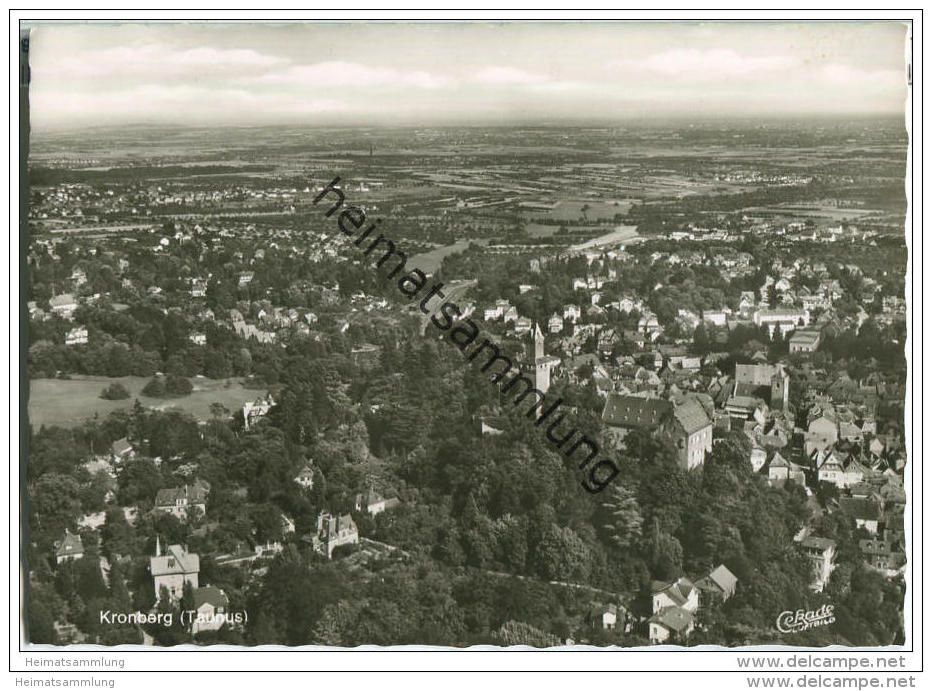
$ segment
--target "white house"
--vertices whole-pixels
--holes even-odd
[[[313,464],[309,461],[302,469],[294,479],[296,483],[306,489],[311,489],[314,485],[314,481]]]
[[[496,305],[489,308],[484,309],[483,316],[483,321],[493,321],[499,319],[503,316],[504,311],[504,307],[500,305]]]
[[[727,316],[725,311],[721,310],[709,310],[703,312],[703,320],[717,326],[725,326],[727,322]]]
[[[754,472],[759,472],[766,462],[766,452],[763,448],[756,446],[752,446],[749,459]]]
[[[65,339],[65,345],[71,345],[86,344],[88,341],[88,330],[84,327],[75,327],[68,332]]]
[[[77,302],[72,294],[61,294],[63,295],[54,296],[49,300],[51,311],[65,319],[70,319],[77,308]]]
[[[679,607],[690,612],[695,612],[699,606],[699,590],[692,581],[684,576],[672,582],[654,582],[652,589],[652,612],[656,614],[667,607]]]
[[[758,326],[766,326],[772,338],[778,329],[781,337],[799,328],[808,326],[810,322],[810,314],[808,310],[795,308],[775,308],[773,309],[760,309],[755,312],[753,317],[754,323]]]
[[[162,587],[166,588],[171,597],[177,599],[182,596],[184,584],[189,582],[195,590],[198,586],[199,562],[199,555],[189,552],[180,545],[171,545],[164,556],[161,552],[160,545],[158,538],[157,539],[155,556],[150,557],[150,572],[153,578],[154,590],[158,598]]]
[[[819,331],[813,330],[800,330],[793,334],[789,341],[789,352],[793,353],[802,352],[815,352],[820,342],[821,335]]]
[[[397,505],[400,501],[396,498],[385,498],[379,493],[372,490],[356,495],[355,506],[356,510],[360,512],[364,511],[374,516]]]

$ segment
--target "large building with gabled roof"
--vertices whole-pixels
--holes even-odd
[[[667,400],[630,395],[610,394],[603,409],[602,419],[610,428],[617,441],[622,441],[631,430],[638,429],[657,433],[672,440],[676,449],[677,459],[684,469],[691,470],[703,464],[707,453],[712,449],[712,420],[705,406],[695,397],[687,394],[678,406]]]
[[[350,514],[339,515],[335,516],[326,511],[318,515],[317,530],[311,537],[312,546],[318,553],[326,554],[328,559],[332,558],[333,551],[336,547],[344,545],[355,544],[359,542],[358,529]]]
[[[674,408],[671,429],[672,435],[677,446],[677,453],[680,464],[687,470],[691,470],[703,464],[707,453],[711,451],[712,445],[712,421],[705,408],[696,398],[687,398],[682,404]]]
[[[654,431],[668,421],[673,409],[672,403],[662,399],[631,395],[617,394],[610,394],[607,399],[603,411],[602,420],[608,425],[616,430],[619,438],[623,438],[626,433],[635,429]]]

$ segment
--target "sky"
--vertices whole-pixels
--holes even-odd
[[[37,129],[149,123],[197,126],[289,124],[351,125],[514,124],[557,122],[611,122],[647,118],[902,115],[907,95],[905,57],[907,26],[901,23],[741,23],[579,23],[315,23],[285,24],[162,23],[32,24],[30,47],[31,123]]]

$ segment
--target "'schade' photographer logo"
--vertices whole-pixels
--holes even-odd
[[[833,605],[826,604],[816,610],[806,610],[784,611],[777,617],[776,624],[778,630],[783,633],[796,633],[820,626],[826,626],[835,622],[834,609]]]

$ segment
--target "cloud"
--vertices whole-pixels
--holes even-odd
[[[366,87],[389,86],[402,86],[429,89],[441,88],[449,85],[452,81],[447,77],[420,70],[402,70],[385,67],[375,67],[359,63],[340,61],[331,61],[302,65],[294,65],[280,71],[271,71],[256,78],[257,82],[272,84],[290,84],[312,86],[355,86]]]
[[[823,67],[820,72],[823,79],[834,84],[849,85],[857,84],[887,86],[901,86],[905,88],[906,80],[905,70],[890,70],[886,69],[874,70],[864,70],[838,63],[831,63]]]
[[[715,81],[724,78],[752,77],[763,73],[789,69],[800,65],[799,59],[791,56],[744,56],[731,49],[712,49],[708,50],[686,49],[673,49],[661,53],[657,53],[640,60],[621,60],[612,62],[609,66],[632,71],[645,71],[661,76],[702,81]]]
[[[479,118],[504,121],[563,115],[584,119],[624,118],[631,114],[689,114],[695,111],[771,115],[786,112],[902,112],[905,80],[902,64],[902,32],[870,26],[858,32],[841,25],[802,31],[796,26],[704,26],[699,36],[693,27],[671,24],[665,27],[564,25],[486,29],[436,25],[422,31],[410,25],[372,25],[361,32],[328,26],[141,24],[60,27],[44,25],[35,31],[30,47],[32,120],[69,126],[76,120],[110,122],[285,122],[366,121],[423,122]]]
[[[62,121],[86,124],[90,121],[98,124],[117,121],[129,122],[214,123],[242,122],[247,123],[264,121],[270,112],[280,121],[290,121],[305,116],[340,113],[346,111],[347,105],[343,100],[328,98],[311,98],[301,93],[260,93],[254,90],[227,88],[209,88],[192,85],[145,84],[125,89],[104,91],[37,89],[30,95],[33,121],[40,124]]]
[[[473,74],[471,78],[472,82],[481,84],[496,85],[541,84],[549,81],[549,78],[545,75],[512,67],[489,66]]]
[[[148,82],[184,78],[197,80],[206,77],[241,76],[245,73],[262,71],[288,63],[286,58],[261,53],[251,49],[220,49],[206,46],[181,49],[162,44],[144,44],[83,51],[65,56],[56,56],[54,50],[38,53],[31,64],[36,81],[93,81],[105,83],[109,80],[131,79],[136,82]]]

